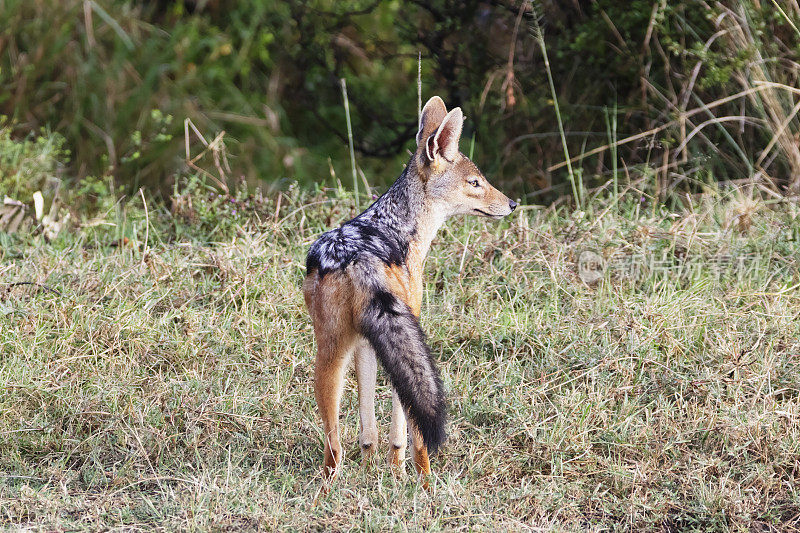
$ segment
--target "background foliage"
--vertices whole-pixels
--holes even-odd
[[[800,235],[797,76],[799,7],[796,0],[700,1],[337,1],[0,0],[0,222],[0,528],[255,531],[275,529],[470,530],[796,531],[800,522]],[[454,220],[444,225],[428,260],[421,319],[449,390],[450,440],[435,460],[431,492],[420,489],[411,467],[393,476],[380,460],[359,464],[356,397],[349,379],[342,414],[346,468],[326,494],[321,479],[322,435],[313,398],[313,336],[300,291],[305,251],[322,232],[356,215],[367,199],[352,193],[341,81],[346,78],[357,156],[365,180],[380,189],[400,171],[415,130],[417,56],[421,54],[423,97],[438,93],[469,116],[462,145],[499,186],[526,203],[503,221]],[[378,390],[379,419],[385,431],[392,393],[382,378]]]
[[[657,193],[695,181],[756,179],[777,190],[797,184],[800,174],[795,97],[800,47],[796,25],[800,12],[796,1],[749,0],[740,2],[592,1],[559,2],[481,1],[256,1],[5,0],[0,15],[0,108],[19,139],[45,126],[63,137],[72,154],[67,178],[109,174],[129,192],[141,186],[168,192],[175,175],[184,168],[185,118],[189,118],[208,141],[224,130],[230,168],[222,179],[283,187],[294,179],[303,184],[334,184],[333,173],[347,173],[346,132],[339,78],[346,78],[358,161],[370,183],[382,185],[396,176],[415,131],[417,56],[422,55],[423,98],[439,93],[450,106],[461,105],[468,116],[464,150],[474,141],[475,159],[500,186],[539,202],[571,191],[554,110],[559,105],[569,154],[575,158],[572,177],[586,187],[643,176]],[[547,49],[555,94],[549,88],[543,50]],[[192,132],[190,149],[196,154],[202,143]],[[630,142],[620,142],[634,134],[655,130]],[[541,29],[544,47],[536,39]]]

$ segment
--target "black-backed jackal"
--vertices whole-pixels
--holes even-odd
[[[360,416],[360,446],[365,456],[374,453],[378,440],[374,401],[378,359],[387,373],[394,389],[388,460],[394,467],[402,464],[407,444],[406,415],[411,427],[413,458],[417,473],[430,475],[429,453],[433,454],[445,439],[446,404],[442,382],[419,322],[423,284],[422,278],[424,262],[434,236],[447,218],[457,214],[475,214],[498,219],[510,214],[518,205],[492,186],[473,163],[458,150],[464,117],[459,107],[448,113],[442,100],[435,96],[426,103],[420,118],[416,150],[402,174],[390,188],[365,211],[339,228],[326,232],[311,246],[307,258],[307,275],[303,286],[305,301],[312,319],[318,348],[315,370],[315,394],[324,427],[324,477],[333,478],[344,457],[339,434],[339,411],[345,373],[352,354],[355,358]]]

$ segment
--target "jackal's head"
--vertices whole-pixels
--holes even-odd
[[[441,98],[434,96],[426,104],[422,111],[417,136],[416,167],[420,178],[425,184],[426,198],[437,209],[443,210],[443,215],[472,214],[495,218],[501,218],[509,214],[516,208],[517,204],[491,185],[486,178],[471,160],[459,151],[459,144],[464,118],[460,108],[454,108],[448,113]]]

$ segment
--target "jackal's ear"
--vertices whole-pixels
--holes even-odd
[[[462,130],[464,118],[460,107],[456,107],[447,114],[433,137],[432,143],[430,139],[425,149],[428,156],[432,161],[437,153],[449,162],[454,160],[459,151],[459,142]]]
[[[428,101],[423,108],[420,117],[419,128],[416,137],[418,147],[421,142],[435,132],[446,116],[447,112],[444,102],[439,96],[433,96]]]

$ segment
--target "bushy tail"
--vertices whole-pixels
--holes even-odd
[[[446,438],[445,424],[446,420],[446,406],[442,381],[426,341],[426,337],[417,319],[406,304],[397,299],[391,292],[373,287],[367,304],[360,319],[361,332],[370,342],[396,391],[402,404],[420,433],[429,453],[433,454]]]

